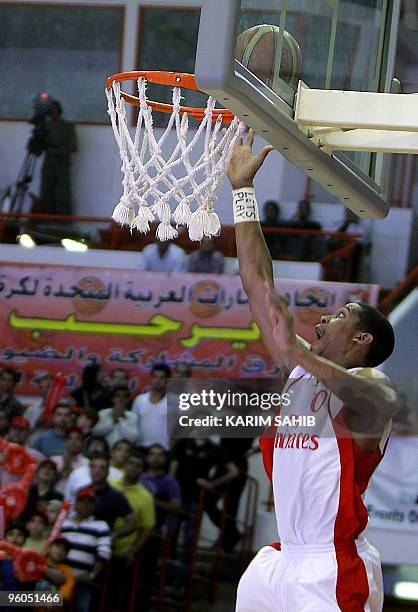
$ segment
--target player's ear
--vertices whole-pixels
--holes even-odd
[[[373,336],[370,332],[357,331],[353,339],[353,342],[360,345],[370,345],[373,341]]]

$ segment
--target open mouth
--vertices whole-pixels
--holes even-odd
[[[318,340],[322,338],[324,336],[325,332],[325,331],[321,325],[319,324],[315,326],[315,329]]]

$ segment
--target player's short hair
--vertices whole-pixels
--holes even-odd
[[[358,314],[358,321],[354,329],[369,333],[374,337],[366,356],[365,365],[369,367],[374,367],[379,365],[385,361],[390,356],[394,349],[395,343],[395,338],[392,326],[388,319],[379,310],[367,303],[360,303],[361,308]]]
[[[161,371],[165,373],[167,378],[171,378],[171,370],[169,366],[167,364],[163,363],[157,363],[152,366],[151,373],[152,374],[157,371]]]

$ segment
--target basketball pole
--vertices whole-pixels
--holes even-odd
[[[310,138],[324,152],[330,154],[334,151],[362,151],[411,154],[418,154],[418,94],[401,94],[311,89],[300,80],[299,84],[294,118],[298,128]]]

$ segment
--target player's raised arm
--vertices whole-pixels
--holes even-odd
[[[241,279],[249,301],[250,310],[259,328],[268,351],[279,366],[290,372],[295,363],[289,361],[278,351],[272,338],[272,330],[269,321],[269,312],[265,294],[265,282],[273,287],[274,283],[271,257],[261,230],[257,204],[254,190],[253,179],[267,156],[274,147],[270,146],[264,147],[258,155],[253,155],[252,148],[255,133],[250,129],[246,143],[242,139],[235,150],[229,166],[228,174],[233,190],[233,208],[237,249]]]

